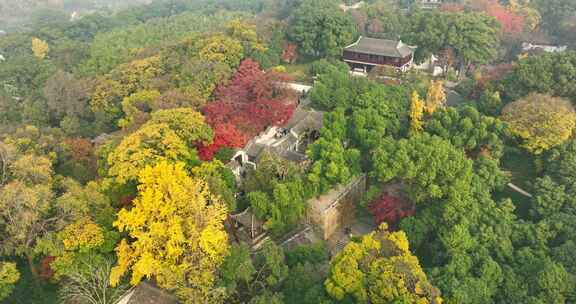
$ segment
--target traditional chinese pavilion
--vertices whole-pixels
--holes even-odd
[[[395,68],[399,71],[405,72],[411,68],[414,60],[414,52],[416,47],[405,44],[401,41],[388,40],[363,37],[361,36],[356,42],[344,48],[343,53],[343,60],[349,64],[351,68],[357,70],[359,69],[368,72],[376,66],[387,66]]]

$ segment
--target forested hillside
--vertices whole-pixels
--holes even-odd
[[[513,304],[576,303],[576,162],[576,18],[576,0],[461,0],[429,5],[427,1],[397,0],[344,1],[319,0],[0,1],[0,284],[1,304],[115,304],[122,298],[127,301],[146,285],[176,303],[412,303]],[[409,50],[411,58],[403,69],[383,65],[360,69],[343,56],[343,49],[359,44],[362,36]],[[314,213],[344,212],[347,223],[323,219],[319,226]],[[346,196],[350,210],[336,206]]]

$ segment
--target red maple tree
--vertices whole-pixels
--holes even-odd
[[[96,170],[97,160],[96,156],[94,152],[94,146],[90,140],[83,138],[68,138],[64,140],[64,143],[69,150],[71,158],[75,162],[80,163],[86,167]]]
[[[247,140],[246,136],[237,130],[235,126],[229,123],[223,124],[218,124],[214,129],[215,136],[212,144],[205,146],[199,146],[198,151],[200,159],[206,161],[211,160],[219,149],[226,147],[231,148],[241,148],[246,144]]]
[[[407,200],[384,193],[381,197],[372,202],[368,207],[369,211],[374,217],[375,223],[378,225],[383,222],[387,222],[391,228],[395,229],[401,219],[415,214],[415,208],[414,204]]]
[[[295,62],[298,57],[298,52],[297,45],[293,43],[285,43],[283,51],[281,55],[282,60],[287,63],[291,63]]]
[[[501,24],[501,29],[503,33],[508,34],[515,34],[523,32],[525,26],[524,17],[520,14],[514,12],[499,3],[498,0],[474,0],[470,5],[472,9],[485,12],[487,15],[492,16]]]
[[[480,98],[486,88],[492,83],[498,82],[502,79],[512,71],[514,70],[515,66],[509,63],[503,63],[498,65],[482,68],[480,76],[476,80],[475,84],[471,89],[469,93],[468,98],[472,99],[476,99]]]
[[[510,34],[514,34],[523,32],[525,25],[523,16],[515,13],[504,7],[498,3],[494,3],[494,4],[490,6],[486,12],[487,14],[496,18],[496,19],[501,25],[503,33]]]
[[[51,264],[56,258],[57,257],[51,256],[46,256],[41,259],[40,266],[38,272],[38,274],[41,279],[48,280],[52,278],[54,274],[54,270],[52,269]]]
[[[250,59],[246,59],[241,64],[230,82],[226,85],[218,88],[216,92],[217,100],[207,105],[203,109],[207,122],[215,129],[216,137],[212,145],[200,148],[202,157],[208,157],[214,154],[220,147],[235,147],[241,143],[245,143],[247,138],[251,138],[264,130],[268,126],[284,124],[291,117],[295,107],[293,102],[289,101],[287,90],[275,84],[288,80],[285,75],[273,72],[263,72],[257,63]],[[243,136],[237,138],[233,136]]]

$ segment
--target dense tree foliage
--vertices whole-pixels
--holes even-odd
[[[437,110],[445,107],[447,97],[443,85],[442,81],[432,81],[428,89],[425,101],[425,109],[428,114],[433,114]]]
[[[75,270],[92,264],[85,259],[89,256],[95,256],[99,259],[110,253],[117,239],[116,235],[110,228],[114,212],[107,197],[99,193],[97,183],[90,183],[84,187],[74,180],[54,175],[52,160],[34,155],[51,145],[46,139],[37,138],[33,141],[22,134],[15,134],[14,138],[7,139],[5,154],[9,160],[8,183],[2,186],[2,202],[4,213],[0,216],[2,224],[2,247],[5,255],[26,257],[29,268],[35,279],[43,278],[68,279]],[[39,268],[36,262],[40,259],[52,261],[46,272],[43,261]],[[16,144],[15,148],[10,148],[12,144]]]
[[[223,124],[216,124],[213,126],[214,130],[214,139],[210,145],[202,145],[198,147],[199,157],[203,160],[210,160],[218,154],[216,153],[229,149],[242,148],[248,140],[245,134],[241,133],[234,125],[229,123]],[[226,161],[231,158],[223,159],[221,161]]]
[[[354,20],[356,22],[361,33],[370,37],[384,38],[389,39],[397,39],[402,33],[409,20],[407,17],[400,12],[400,7],[389,1],[375,1],[364,6],[359,10],[353,10],[351,13]]]
[[[502,115],[502,119],[509,124],[511,133],[519,137],[523,142],[522,146],[532,153],[539,154],[548,149],[562,143],[570,138],[576,125],[576,119],[573,106],[568,100],[548,96],[539,94],[532,94],[521,100],[508,104],[503,110]]]
[[[298,8],[293,11],[291,25],[289,31],[291,39],[299,43],[302,52],[310,55],[323,57],[339,55],[341,48],[352,42],[355,38],[356,29],[351,17],[342,12],[338,7],[337,1],[331,0],[304,0],[299,4]]]
[[[289,118],[293,107],[283,91],[272,85],[283,78],[256,68],[241,82],[232,80],[230,87],[225,86],[241,61],[248,57],[266,64],[266,69],[279,63],[284,38],[283,27],[276,25],[273,40],[268,30],[245,19],[255,13],[282,9],[258,0],[245,7],[228,1],[162,1],[125,12],[99,11],[91,15],[80,14],[74,21],[60,11],[41,12],[30,28],[16,33],[0,32],[0,138],[2,142],[0,150],[0,182],[3,211],[0,217],[0,238],[2,245],[2,260],[17,261],[23,276],[8,302],[53,303],[56,283],[63,301],[78,302],[111,303],[124,293],[125,278],[118,280],[116,287],[109,287],[111,264],[122,264],[112,250],[118,246],[119,234],[111,225],[119,206],[134,210],[137,178],[144,168],[166,161],[171,162],[186,161],[188,173],[207,188],[216,196],[232,210],[236,208],[236,186],[232,173],[219,162],[201,163],[196,156],[196,148],[212,147],[203,159],[208,159],[228,147],[241,147],[247,140],[246,130],[228,122],[214,125],[207,124],[199,111],[216,98],[231,100],[243,89],[245,102],[258,95],[258,103],[249,110],[263,110],[262,115],[253,117],[258,123],[255,133],[271,124],[282,123]],[[11,271],[3,280],[2,291],[10,289],[14,276]],[[278,114],[272,117],[266,109],[274,106]],[[212,267],[214,274],[218,264],[212,260],[205,267]],[[225,249],[225,238],[217,242]],[[253,128],[250,121],[244,127]],[[102,182],[90,182],[98,177]]]
[[[266,228],[276,235],[280,235],[294,227],[305,214],[306,208],[306,201],[310,196],[309,192],[303,176],[302,170],[293,164],[276,156],[268,152],[264,152],[257,164],[257,169],[251,172],[243,186],[247,192],[247,198],[254,213],[257,217],[265,221]]]
[[[20,278],[20,274],[17,269],[15,263],[6,262],[2,262],[0,265],[0,300],[2,300],[8,296],[13,291],[14,285]]]
[[[289,119],[295,106],[286,100],[286,89],[274,89],[274,83],[282,79],[280,75],[276,75],[272,72],[266,73],[262,71],[257,63],[250,59],[246,59],[241,64],[230,82],[217,90],[217,100],[207,105],[203,110],[209,123],[214,127],[224,124],[231,124],[248,137],[255,136],[269,126],[274,125],[281,125]]]
[[[192,168],[192,177],[202,179],[207,182],[211,192],[219,196],[221,200],[225,203],[230,211],[236,210],[236,190],[237,190],[235,178],[232,172],[227,168],[218,160],[215,160],[211,162],[204,162],[199,166]]]
[[[461,303],[487,303],[502,301],[514,303],[537,302],[552,298],[559,302],[565,302],[570,296],[570,284],[557,282],[550,285],[552,278],[561,278],[570,282],[569,275],[563,261],[554,257],[554,250],[532,236],[542,228],[543,222],[537,223],[518,221],[514,213],[514,206],[510,201],[494,202],[489,194],[506,180],[499,177],[497,163],[483,157],[475,161],[473,167],[456,148],[447,142],[425,136],[410,138],[413,143],[429,141],[427,145],[412,148],[413,156],[402,153],[386,153],[377,150],[375,162],[387,154],[393,157],[384,173],[380,173],[381,178],[396,178],[407,184],[409,195],[423,193],[421,197],[416,196],[416,202],[423,201],[435,204],[416,204],[416,216],[403,219],[400,227],[406,231],[416,253],[425,256],[424,265],[435,284],[443,291],[445,300]],[[449,160],[435,161],[420,169],[410,163],[417,164],[430,157],[437,158],[445,157],[454,153],[460,153],[458,157],[450,155]],[[437,192],[434,187],[420,191],[414,182],[425,184],[438,183],[434,180],[442,180],[445,184],[439,188],[444,191]],[[459,169],[449,169],[449,174],[439,175],[432,164],[440,164],[444,167],[467,164]],[[434,146],[444,146],[444,152],[429,153],[425,151]],[[530,292],[515,292],[519,289],[513,286],[528,286]],[[403,146],[409,143],[401,140],[395,146]],[[388,142],[382,148],[394,145]],[[390,171],[393,165],[400,169]],[[535,277],[529,277],[526,273],[533,273]],[[483,269],[477,273],[471,269]]]
[[[216,30],[227,22],[238,16],[233,14],[224,14],[216,16],[206,16],[189,12],[178,15],[164,18],[154,19],[146,23],[118,29],[108,32],[96,35],[90,49],[90,58],[79,67],[82,72],[91,74],[107,72],[119,64],[127,61],[135,55],[134,52],[142,51],[147,48],[157,46],[169,41],[176,41],[184,38],[194,32],[202,32],[208,30]]]
[[[318,82],[310,94],[310,97],[313,103],[315,103],[317,107],[329,110],[333,110],[336,106],[344,107],[352,101],[358,99],[359,85],[366,82],[358,78],[351,78],[347,73],[337,69],[336,67],[330,65],[325,68],[319,69],[319,73]]]
[[[428,58],[433,54],[437,54],[444,49],[452,49],[461,67],[466,67],[470,64],[477,63],[486,63],[495,57],[498,44],[498,31],[499,27],[495,19],[484,14],[475,12],[465,13],[456,13],[432,12],[430,13],[423,13],[413,16],[414,20],[411,22],[409,34],[402,36],[406,41],[419,47],[416,51],[416,61],[423,61]]]
[[[111,285],[117,285],[124,274],[131,272],[131,284],[136,285],[145,277],[154,277],[160,286],[173,290],[188,303],[199,303],[208,297],[215,283],[214,273],[228,251],[227,236],[223,229],[223,223],[226,217],[226,206],[212,194],[204,181],[187,176],[183,164],[172,165],[162,161],[153,167],[146,167],[139,176],[139,193],[131,210],[121,210],[114,224],[119,230],[128,232],[131,240],[122,240],[116,248],[118,255],[118,265],[113,268],[111,275]]]
[[[545,155],[545,173],[553,177],[565,185],[571,185],[573,182],[572,178],[576,175],[576,143],[574,140],[570,140],[565,143],[548,151]]]
[[[46,103],[47,107],[50,111],[51,119],[58,121],[63,125],[65,121],[85,121],[90,119],[90,113],[88,105],[88,92],[90,88],[88,81],[84,80],[76,79],[74,75],[60,70],[48,78],[44,87],[43,93],[46,98]],[[69,130],[71,135],[82,135],[91,134],[84,127],[79,130]]]
[[[343,139],[348,137],[353,140],[357,147],[367,151],[374,148],[384,135],[397,136],[404,133],[408,130],[410,101],[412,90],[404,86],[385,86],[374,83],[364,78],[351,77],[336,66],[330,65],[318,70],[320,74],[314,88],[310,93],[310,98],[316,107],[328,110],[339,108],[348,114],[344,119],[336,120],[335,127],[326,129],[339,129],[337,136]]]
[[[571,1],[567,0],[553,0],[549,1],[537,0],[535,2],[536,6],[541,13],[542,19],[543,27],[553,35],[557,35],[562,34],[562,29],[563,25],[567,18],[574,15],[576,11],[576,4]]]
[[[331,268],[330,275],[325,283],[328,294],[341,301],[346,297],[351,297],[357,302],[388,303],[397,301],[411,303],[441,303],[440,292],[429,282],[420,266],[417,258],[410,253],[407,237],[403,232],[388,232],[387,227],[384,223],[378,230],[362,237],[361,241],[348,244],[331,262]]]
[[[225,259],[221,268],[221,273],[227,292],[231,294],[230,301],[240,301],[246,303],[304,303],[308,304],[319,303],[331,303],[323,288],[323,276],[321,272],[327,261],[326,249],[322,244],[302,246],[287,251],[271,242],[267,242],[252,258],[246,245],[232,246],[230,254]]]
[[[163,110],[153,113],[151,120],[135,132],[124,138],[116,148],[108,155],[109,175],[115,177],[120,184],[131,180],[135,180],[142,169],[147,166],[152,166],[162,161],[169,161],[174,162],[181,161],[190,164],[195,164],[198,160],[195,144],[209,144],[212,139],[212,133],[205,123],[203,117],[198,113],[190,109],[174,109],[172,110]]]
[[[482,95],[477,105],[479,111],[487,115],[495,116],[499,114],[502,106],[502,101],[501,94],[497,91],[485,90]]]
[[[321,136],[308,150],[308,157],[314,161],[307,178],[310,186],[315,193],[325,193],[334,186],[340,184],[344,185],[350,181],[352,177],[360,172],[360,151],[353,148],[346,148],[344,143],[346,132],[346,119],[343,109],[339,109],[324,118],[325,125],[321,131]]]
[[[49,51],[49,45],[44,41],[37,38],[33,38],[32,41],[32,51],[35,57],[39,59],[45,59]]]
[[[101,116],[106,120],[102,123],[112,123],[119,119],[122,114],[122,103],[123,99],[143,89],[148,88],[153,79],[162,73],[161,60],[160,56],[154,56],[136,60],[125,64],[120,65],[108,74],[98,79],[91,93],[90,100],[90,107],[95,114]]]
[[[465,106],[457,109],[449,108],[436,112],[426,123],[424,130],[429,133],[443,138],[449,141],[455,146],[463,149],[470,154],[487,153],[497,158],[501,155],[503,147],[502,139],[506,129],[504,123],[496,118],[482,115],[475,109],[469,106]]]
[[[48,160],[48,168],[42,167],[37,167],[30,171],[23,173],[34,173],[34,169],[39,174],[18,176],[20,172],[15,172],[16,179],[3,186],[0,196],[0,203],[3,210],[0,216],[2,230],[1,237],[3,255],[13,255],[26,257],[31,268],[35,271],[34,262],[36,255],[34,248],[39,240],[62,225],[65,214],[53,216],[53,211],[60,209],[54,202],[54,194],[51,189],[52,173],[51,164]]]
[[[533,92],[555,96],[569,98],[572,102],[576,102],[576,88],[574,78],[574,72],[576,68],[576,52],[566,52],[557,54],[546,54],[521,60],[516,68],[504,79],[502,91],[508,99],[515,100],[519,99]]]
[[[411,134],[416,134],[421,131],[422,131],[423,127],[423,123],[422,121],[424,113],[424,103],[418,94],[415,90],[412,94],[410,102],[411,102],[410,107],[410,130]]]
[[[517,2],[506,7],[497,1],[491,0],[486,1],[477,1],[478,9],[484,10],[486,14],[495,18],[500,25],[502,32],[509,35],[522,33],[525,29],[527,27],[525,23],[525,16],[528,12]]]
[[[374,0],[364,2],[324,0],[161,0],[123,10],[127,3],[108,0],[97,1],[100,7],[82,0],[0,2],[0,297],[7,303],[79,303],[114,304],[130,287],[148,279],[186,303],[441,303],[576,303],[575,224],[576,143],[572,140],[574,89],[574,52],[543,54],[521,51],[520,42],[541,40],[560,45],[574,45],[576,35],[573,2],[568,0],[453,1],[430,10],[418,1]],[[435,57],[446,72],[431,78],[426,71],[393,72],[377,67],[366,77],[351,77],[348,65],[338,58],[342,49],[359,35],[396,40],[416,46],[416,63]],[[356,204],[355,222],[340,226],[329,243],[315,242],[316,230],[305,227],[311,199],[344,184],[365,173],[368,190]],[[282,128],[310,107],[323,113],[323,128],[305,131],[306,137],[295,145],[303,161],[287,161],[278,145],[243,163],[229,161],[250,139],[272,126]],[[254,240],[234,214],[248,209],[265,227]],[[290,91],[286,81],[314,85],[309,93]],[[353,233],[385,221],[389,226],[360,237]],[[531,195],[516,193],[509,183],[519,186]],[[284,129],[292,141],[298,129]]]
[[[397,141],[389,139],[383,141],[373,155],[373,164],[377,177],[384,181],[388,181],[399,176],[408,184],[410,196],[418,203],[434,198],[439,199],[448,196],[458,196],[462,194],[452,190],[464,187],[470,183],[471,177],[470,173],[472,165],[470,161],[466,160],[464,153],[454,147],[447,141],[437,137],[425,134]]]

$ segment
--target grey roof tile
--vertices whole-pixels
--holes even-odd
[[[391,57],[402,58],[406,57],[414,52],[415,47],[410,46],[405,44],[401,41],[371,38],[361,36],[357,42],[346,47],[345,50],[359,53]]]

